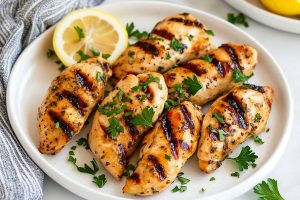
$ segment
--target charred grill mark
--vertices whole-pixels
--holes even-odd
[[[188,125],[189,130],[190,129],[192,134],[194,134],[194,132],[192,131],[194,128],[195,127],[193,122],[191,118],[191,113],[187,110],[186,106],[181,104],[180,107],[180,109],[184,117],[185,123],[189,124]]]
[[[152,32],[152,34],[155,34],[159,36],[168,40],[172,40],[172,39],[174,36],[174,34],[173,34],[168,31],[163,29],[159,30],[160,29],[154,29]]]
[[[178,157],[177,150],[176,148],[178,144],[176,143],[178,143],[176,139],[172,135],[172,130],[171,123],[168,117],[168,113],[165,115],[164,115],[161,122],[164,133],[165,136],[169,143],[171,150],[172,154],[176,160]]]
[[[136,183],[140,183],[140,179],[139,174],[135,173],[134,173],[128,178],[130,179],[136,182]]]
[[[154,167],[154,169],[157,173],[160,180],[162,181],[166,178],[166,174],[165,174],[163,166],[161,165],[156,157],[152,155],[149,155],[148,158],[149,161],[151,161]]]
[[[136,139],[136,134],[137,136],[136,132],[137,134],[135,127],[135,126],[130,123],[131,117],[132,116],[126,116],[128,117],[124,117],[124,119],[125,125],[129,133],[134,139],[135,141]]]
[[[126,152],[123,146],[124,145],[118,144],[117,147],[118,152],[119,156],[119,163],[124,166],[128,165],[127,164]]]
[[[206,73],[205,70],[202,69],[201,66],[188,62],[189,63],[185,63],[178,66],[181,67],[188,69],[194,73],[199,76],[201,76],[201,75]]]
[[[187,26],[195,26],[201,28],[203,27],[202,23],[201,23],[198,21],[193,21],[182,18],[171,18],[167,21],[179,22],[182,23]]]
[[[225,62],[222,62],[218,60],[214,57],[211,63],[214,65],[218,72],[222,77],[226,77],[225,76],[230,70],[231,69],[229,64]]]
[[[68,91],[65,90],[60,94],[69,101],[73,106],[74,107],[75,107],[79,114],[82,116],[84,115],[84,108],[88,107],[87,106],[87,104],[78,96],[77,96],[74,94]]]
[[[158,48],[154,45],[143,41],[138,41],[135,45],[135,46],[140,48],[141,49],[145,52],[152,55],[157,56],[158,56],[160,52]]]
[[[190,14],[185,12],[178,15],[188,16]]]
[[[150,87],[148,86],[150,85],[148,85],[145,92],[147,94],[147,98],[151,103],[153,100],[155,90],[154,92],[153,89]]]
[[[90,81],[88,76],[81,71],[79,70],[74,70],[74,74],[76,79],[77,84],[81,87],[83,87],[90,91],[94,91],[95,90],[94,83],[93,81]]]
[[[227,97],[227,100],[230,106],[234,109],[238,119],[238,124],[240,128],[248,129],[246,128],[248,128],[248,124],[245,119],[245,112],[242,107],[232,94],[231,92]]]
[[[54,111],[50,110],[49,113],[49,114],[51,118],[54,123],[54,124],[58,122],[59,124],[59,128],[61,128],[64,133],[65,133],[69,141],[71,139],[74,134],[74,130],[73,129],[68,122],[64,121],[59,113],[58,113]]]
[[[234,64],[236,68],[237,67],[241,70],[243,70],[243,67],[240,66],[239,59],[235,51],[232,47],[227,44],[220,45],[222,46],[220,47],[224,48],[227,53],[228,53],[231,58],[231,59]]]
[[[263,87],[262,86],[258,86],[253,84],[244,83],[243,85],[250,89],[256,90],[257,91],[261,93],[264,93],[265,92]]]

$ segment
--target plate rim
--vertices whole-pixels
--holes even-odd
[[[225,0],[226,3],[235,9],[240,11],[242,12],[255,21],[259,23],[264,24],[272,28],[286,32],[297,34],[300,34],[300,24],[300,20],[295,19],[279,15],[265,9],[260,8],[245,0],[238,0],[240,1],[232,0]],[[258,12],[261,16],[258,21],[252,14],[256,12]],[[298,26],[299,28],[294,28]]]
[[[291,132],[294,113],[293,112],[293,104],[291,91],[285,76],[279,64],[269,52],[259,42],[246,32],[236,27],[223,19],[205,11],[187,6],[175,3],[155,1],[127,1],[123,2],[120,2],[97,6],[97,8],[101,8],[126,5],[145,4],[149,4],[157,6],[163,5],[172,6],[177,8],[189,10],[189,11],[199,13],[222,23],[226,23],[236,31],[246,36],[258,46],[270,57],[283,81],[283,85],[286,90],[287,98],[287,110],[288,115],[284,129],[284,134],[281,141],[278,142],[279,149],[277,146],[272,154],[257,171],[244,180],[229,189],[210,196],[204,197],[199,196],[199,199],[218,199],[225,196],[230,196],[231,198],[239,196],[247,191],[252,187],[263,179],[275,166],[281,157],[287,145]],[[65,176],[49,164],[41,155],[37,155],[29,143],[28,138],[22,136],[22,132],[20,125],[17,124],[14,119],[14,106],[11,102],[13,97],[13,78],[17,72],[18,67],[13,67],[13,68],[9,77],[6,94],[6,101],[9,120],[17,138],[28,155],[44,172],[56,182],[73,193],[81,197],[89,199],[95,197],[95,195],[99,197],[102,196],[111,199],[130,199],[126,197],[119,197],[99,191],[96,192],[87,186],[75,182],[67,176]],[[54,25],[39,36],[30,44],[23,51],[19,56],[13,66],[20,66],[19,63],[24,55],[26,55],[31,46],[38,42],[43,35],[52,31],[55,25]],[[60,179],[62,175],[65,179]]]

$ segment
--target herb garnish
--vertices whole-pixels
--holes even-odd
[[[103,106],[99,106],[98,111],[99,109],[100,113],[105,115],[110,116],[114,114],[119,114],[124,110],[125,110],[127,106],[124,104],[123,104],[119,107],[116,106],[118,103],[122,101],[124,93],[123,91],[119,89],[113,101],[109,102],[108,102],[104,105]]]
[[[108,59],[111,55],[107,53],[102,53],[101,57],[105,59]]]
[[[177,177],[178,181],[182,184],[181,185],[180,187],[176,186],[176,187],[172,189],[172,192],[178,192],[178,191],[182,192],[186,191],[187,187],[187,186],[184,185],[187,184],[190,180],[187,178],[181,177],[185,174],[183,172],[179,172],[181,173],[178,173]]]
[[[171,47],[174,51],[178,52],[179,51],[181,53],[183,53],[184,49],[188,47],[186,45],[182,43],[174,37],[171,41],[170,45],[170,49]]]
[[[47,57],[50,58],[56,55],[54,51],[55,50],[49,49],[48,48],[46,55],[47,53]]]
[[[208,35],[213,36],[215,35],[213,31],[213,30],[204,29],[204,30]]]
[[[103,75],[99,72],[97,72],[96,76],[96,80],[99,81],[103,81],[104,82],[105,81]]]
[[[195,76],[194,74],[193,79],[189,77],[183,80],[183,84],[187,87],[188,92],[193,95],[195,95],[202,87],[202,86],[198,79],[196,75]]]
[[[164,156],[166,160],[170,161],[171,160],[171,156],[167,154],[164,155]]]
[[[262,118],[260,114],[258,113],[256,113],[254,120],[254,122],[260,122],[260,121]]]
[[[126,117],[127,117],[133,114],[133,111],[127,111],[129,112],[125,112],[124,115]]]
[[[105,185],[107,181],[105,175],[106,174],[102,174],[102,175],[97,176],[99,177],[95,176],[93,177],[93,181],[92,182],[96,184],[99,188],[101,188]]]
[[[76,165],[78,171],[83,173],[87,173],[93,175],[97,174],[95,173],[98,172],[99,168],[99,167],[95,159],[91,160],[93,161],[90,161],[92,165],[92,167],[88,166],[90,165],[84,164],[84,167],[81,167]]]
[[[93,56],[100,56],[100,52],[99,51],[95,49],[91,49],[90,51],[92,52]]]
[[[255,193],[259,195],[259,199],[264,200],[284,200],[284,199],[281,195],[278,189],[277,181],[274,179],[268,178],[267,181],[262,181],[262,183],[257,184],[253,189]]]
[[[56,122],[55,124],[55,128],[58,129],[60,126],[60,122]]]
[[[215,181],[216,180],[215,177],[212,177],[208,180],[211,181]]]
[[[90,56],[86,54],[81,50],[80,49],[77,53],[80,57],[79,63],[80,62],[86,60],[90,58]]]
[[[170,51],[169,53],[168,51],[166,58],[167,59],[169,60],[171,57]]]
[[[240,176],[239,172],[233,172],[235,173],[231,173],[231,176],[239,178]]]
[[[258,143],[259,144],[264,144],[264,142],[259,136],[255,135],[253,135],[254,142]]]
[[[125,169],[124,172],[124,174],[123,175],[127,177],[130,177],[135,169],[135,166],[131,164],[128,164]]]
[[[143,109],[142,113],[135,116],[130,120],[130,123],[136,126],[139,125],[143,125],[145,126],[152,127],[152,120],[154,113],[154,109],[151,107],[147,107]]]
[[[152,82],[156,82],[158,84],[158,88],[161,89],[162,89],[162,84],[160,83],[160,79],[157,77],[155,77],[151,74],[148,75],[148,80],[145,82],[138,83],[140,84],[131,88],[132,90],[137,91],[141,90],[145,91],[147,86]]]
[[[84,149],[89,149],[89,145],[87,139],[85,138],[80,138],[80,139],[76,141],[78,146],[83,146],[86,148]]]
[[[189,35],[188,37],[189,41],[193,41],[191,40],[195,37],[193,35]]]
[[[129,58],[130,56],[132,59],[135,54],[135,52],[133,51],[129,51],[128,54]]]
[[[181,187],[175,186],[172,190],[173,194],[174,193],[179,191],[182,192],[186,191],[187,187],[188,186],[179,186]]]
[[[253,74],[249,76],[244,75],[238,68],[234,68],[233,73],[233,74],[232,78],[234,83],[244,82],[249,80],[253,75]]]
[[[244,25],[245,27],[249,27],[249,26],[248,22],[247,22],[245,17],[243,13],[239,13],[239,14],[235,16],[233,13],[228,13],[227,16],[227,21],[228,21],[233,24],[240,25]]]
[[[149,34],[145,31],[141,32],[137,29],[135,29],[135,26],[133,22],[129,23],[131,24],[127,23],[126,26],[126,30],[128,34],[129,39],[131,37],[135,37],[137,39],[142,39],[140,38],[145,37]]]
[[[107,129],[108,132],[112,138],[115,138],[117,135],[118,134],[124,131],[124,127],[120,125],[119,119],[115,117],[112,117],[108,119],[109,123],[109,127]]]
[[[205,192],[205,188],[201,188],[200,192],[201,190],[201,192]]]
[[[215,112],[213,112],[212,115],[214,117],[221,123],[224,124],[225,122],[223,117],[221,113]]]
[[[249,146],[245,146],[247,147],[243,147],[239,155],[235,158],[228,158],[226,159],[232,160],[236,163],[240,171],[242,171],[248,169],[249,165],[253,165],[258,157],[255,153],[256,152],[253,152]]]
[[[172,108],[176,106],[180,103],[180,102],[179,98],[178,100],[168,99],[167,100],[164,104],[164,111],[162,112],[167,112]]]
[[[204,60],[210,63],[212,62],[213,58],[214,57],[207,55],[205,55],[201,58]]]
[[[225,139],[226,132],[222,129],[218,129],[219,139],[220,141],[224,141]]]
[[[83,30],[83,29],[78,26],[74,26],[74,28],[77,33],[79,40],[79,41],[85,37]]]

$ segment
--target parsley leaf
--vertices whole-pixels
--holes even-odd
[[[247,22],[245,17],[243,13],[239,13],[239,14],[235,16],[233,13],[228,13],[227,16],[227,21],[228,21],[233,24],[240,25],[244,25],[245,27],[249,27],[249,26],[248,22]]]
[[[101,57],[105,59],[108,59],[111,55],[107,53],[102,53]]]
[[[145,91],[148,85],[152,82],[156,82],[158,84],[158,88],[161,89],[162,89],[162,84],[160,83],[160,79],[157,77],[155,77],[151,74],[148,75],[148,80],[144,82],[139,83],[139,85],[137,86],[132,87],[131,89],[135,91],[137,91],[141,90],[141,89]]]
[[[124,115],[126,117],[127,117],[133,114],[133,111],[127,111],[129,112],[125,112]]]
[[[179,98],[178,100],[168,99],[167,100],[164,104],[164,112],[167,112],[172,108],[176,106],[177,106],[180,102]]]
[[[219,140],[222,141],[226,140],[225,139],[226,132],[222,129],[218,129],[219,136]]]
[[[234,161],[237,165],[240,171],[242,171],[248,169],[249,165],[255,164],[255,160],[259,157],[254,153],[249,146],[245,146],[247,147],[243,147],[238,157],[234,158],[227,158]]]
[[[170,45],[170,49],[171,47],[174,51],[178,52],[183,53],[184,49],[188,47],[186,45],[182,43],[174,37],[171,41]]]
[[[77,53],[80,57],[79,63],[80,62],[86,60],[90,58],[90,56],[86,54],[81,50],[80,49]]]
[[[99,188],[101,188],[105,185],[107,181],[105,175],[103,174],[101,175],[97,176],[99,177],[95,176],[93,177],[93,181],[92,182],[96,184]]]
[[[239,172],[233,172],[235,173],[231,173],[231,176],[239,178],[240,176]]]
[[[211,181],[215,181],[216,180],[215,177],[212,177],[208,180]]]
[[[56,130],[57,129],[60,128],[60,122],[56,122],[55,125]]]
[[[233,74],[232,78],[234,83],[244,82],[249,80],[253,75],[253,74],[249,76],[244,75],[238,68],[234,68],[233,73]]]
[[[145,37],[149,34],[145,31],[141,32],[137,29],[135,29],[135,26],[133,22],[129,23],[131,24],[127,23],[126,26],[126,30],[128,34],[129,39],[131,37],[135,37],[137,39],[142,39],[140,38]]]
[[[171,57],[170,51],[169,53],[168,51],[166,58],[167,59],[169,60]]]
[[[261,118],[262,118],[260,114],[258,113],[256,113],[254,120],[254,122],[260,122]]]
[[[188,37],[189,41],[193,41],[191,40],[195,37],[193,35],[189,35]]]
[[[90,161],[92,165],[92,167],[88,166],[90,165],[84,164],[84,167],[81,167],[76,165],[78,171],[84,173],[86,173],[94,175],[99,171],[99,167],[95,159],[91,160],[93,161]]]
[[[183,84],[187,87],[188,92],[193,95],[195,95],[202,87],[202,86],[198,79],[196,75],[195,76],[194,74],[193,79],[189,77],[183,80]]]
[[[180,187],[176,186],[176,187],[172,189],[173,194],[174,193],[179,191],[182,192],[186,191],[187,187],[188,186],[185,186],[181,185]]]
[[[164,155],[164,156],[166,160],[170,161],[171,160],[171,156],[167,154]]]
[[[173,86],[174,92],[171,93],[175,93],[178,97],[179,100],[185,99],[186,98],[185,93],[183,89],[183,88],[182,84],[176,84]]]
[[[152,120],[154,113],[154,109],[151,107],[145,107],[147,108],[143,109],[142,114],[139,114],[133,117],[130,121],[130,123],[131,123],[136,126],[138,125],[142,125],[150,127],[152,127]]]
[[[55,50],[49,49],[47,51],[47,57],[50,58],[56,55],[54,51]]]
[[[205,188],[201,188],[200,192],[201,190],[201,192],[205,192]]]
[[[74,28],[77,33],[79,40],[79,41],[85,37],[83,30],[83,29],[78,26],[74,26]]]
[[[212,115],[214,117],[221,123],[224,124],[225,122],[223,117],[221,113],[215,112],[213,112]]]
[[[135,169],[135,166],[131,164],[128,164],[126,167],[123,175],[127,177],[130,177]]]
[[[103,75],[99,72],[97,72],[96,76],[96,80],[99,81],[103,81],[104,82],[105,81]]]
[[[258,143],[259,144],[264,144],[264,142],[259,136],[255,135],[253,135],[254,142]]]
[[[89,145],[87,139],[85,138],[81,138],[75,142],[77,142],[77,145],[82,146],[86,147],[85,148],[85,149],[89,149]]]
[[[124,127],[120,125],[119,120],[119,119],[115,117],[112,117],[108,119],[110,125],[109,126],[107,130],[108,132],[111,136],[113,138],[117,136],[117,134],[124,131]]]
[[[91,49],[90,51],[92,52],[93,56],[99,56],[100,54],[100,52],[99,51],[95,49]]]
[[[187,184],[187,183],[191,181],[187,178],[185,178],[181,176],[177,176],[178,181],[183,185]]]
[[[204,30],[208,35],[213,36],[215,35],[213,31],[213,30],[204,29]]]
[[[201,58],[204,60],[210,63],[212,62],[213,58],[214,57],[207,55],[205,55]]]
[[[274,179],[268,178],[267,181],[262,181],[262,183],[257,184],[253,189],[255,193],[259,195],[259,199],[264,200],[284,200],[284,199],[281,195],[278,189],[277,181]]]

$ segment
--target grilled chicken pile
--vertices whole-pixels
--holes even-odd
[[[249,79],[253,72],[257,63],[257,51],[249,45],[226,43],[215,49],[210,35],[202,23],[189,14],[183,13],[163,20],[157,23],[150,34],[129,47],[125,51],[111,67],[103,58],[91,58],[68,68],[53,80],[47,96],[39,109],[38,126],[40,137],[39,152],[46,154],[57,154],[75,134],[79,134],[86,120],[93,109],[97,108],[93,121],[92,127],[88,135],[88,141],[91,151],[97,159],[116,180],[120,180],[131,156],[140,143],[141,147],[136,168],[131,176],[127,180],[122,192],[136,195],[145,196],[163,191],[174,181],[182,167],[198,148],[197,153],[200,171],[209,173],[220,167],[224,159],[239,145],[252,136],[263,132],[267,123],[271,110],[273,95],[273,89],[268,86],[259,86],[243,82]],[[201,106],[215,99],[202,121],[202,115]],[[109,79],[115,88],[103,99],[104,89],[107,85]]]

